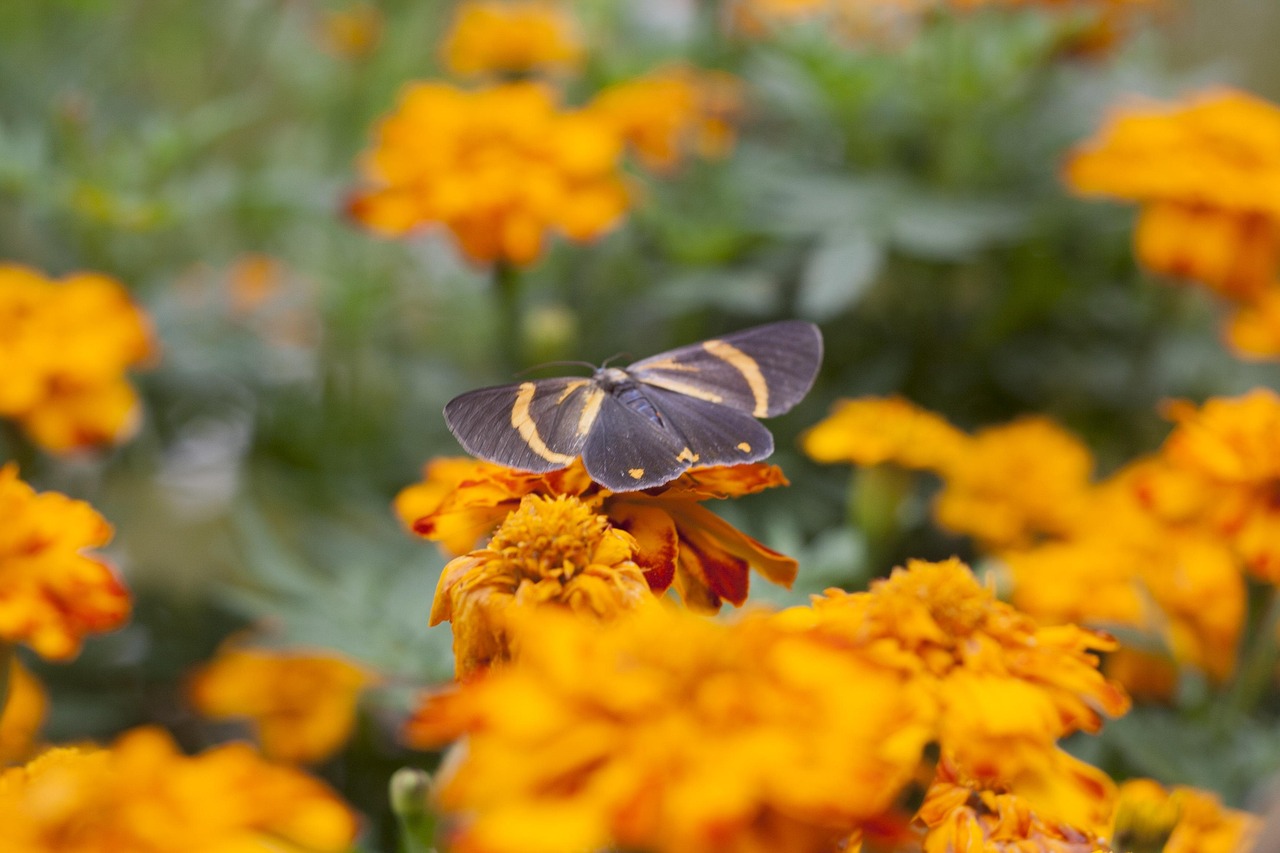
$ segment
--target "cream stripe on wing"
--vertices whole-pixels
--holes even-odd
[[[703,342],[703,349],[732,366],[743,376],[754,398],[754,409],[752,413],[754,417],[766,417],[768,410],[768,385],[756,361],[745,353],[725,341],[714,339]]]
[[[532,451],[549,462],[566,465],[574,461],[574,456],[557,453],[551,450],[539,434],[530,412],[530,407],[536,392],[536,385],[532,382],[520,383],[517,396],[511,411],[511,424],[518,432]]]

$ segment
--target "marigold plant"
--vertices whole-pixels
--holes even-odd
[[[376,679],[372,672],[332,653],[260,649],[232,645],[224,647],[213,661],[194,673],[187,690],[192,703],[201,714],[214,718],[244,718],[250,720],[264,755],[270,759],[290,763],[318,763],[330,757],[345,745],[355,725],[358,699],[362,690]]]
[[[651,596],[644,574],[634,560],[637,543],[630,534],[612,527],[607,517],[597,514],[591,505],[574,496],[547,497],[529,494],[522,498],[519,507],[503,521],[486,547],[454,559],[442,573],[431,612],[431,625],[451,621],[457,677],[467,677],[496,662],[509,660],[514,651],[507,623],[512,607],[560,606],[593,618],[607,620],[639,606]]]
[[[140,416],[139,398],[125,376],[126,370],[144,363],[156,353],[148,320],[118,281],[97,273],[77,273],[57,282],[28,267],[0,264],[0,416],[15,420],[40,447],[59,453],[126,440],[137,428]]]
[[[605,624],[546,609],[521,613],[516,630],[530,636],[515,664],[428,698],[408,726],[407,737],[416,746],[435,746],[465,735],[467,744],[446,767],[436,789],[440,806],[454,816],[451,850],[532,853],[619,848],[669,853],[709,853],[713,851],[828,851],[862,821],[886,810],[913,772],[936,718],[932,697],[870,651],[862,655],[829,648],[805,635],[778,630],[767,616],[751,616],[727,625],[655,602]]]
[[[574,70],[580,66],[586,52],[576,22],[566,8],[549,0],[469,0],[458,5],[452,25],[442,42],[441,51],[445,67],[458,76],[516,75],[539,71]]]
[[[500,262],[522,266],[537,260],[551,231],[580,242],[596,239],[621,221],[630,200],[618,168],[624,142],[611,123],[590,110],[562,109],[552,89],[532,82],[511,83],[471,92],[438,82],[418,82],[405,87],[397,109],[378,124],[374,143],[361,160],[368,189],[357,192],[350,204],[351,215],[376,232],[397,237],[428,225],[444,225],[469,259],[481,264]]]
[[[105,545],[113,535],[110,525],[88,504],[55,492],[38,493],[18,477],[17,466],[11,463],[0,468],[0,566],[0,640],[26,644],[43,657],[54,660],[66,660],[76,655],[86,634],[113,630],[124,623],[130,614],[130,595],[111,568],[100,558],[83,551]]]
[[[109,748],[57,748],[0,775],[0,823],[4,828],[6,848],[24,853],[74,853],[109,850],[136,853],[166,853],[170,851],[277,850],[299,853],[340,853],[350,848],[358,827],[354,813],[323,784],[291,768],[265,763],[247,744],[222,745],[190,758],[180,753],[170,736],[153,727],[128,731]]]

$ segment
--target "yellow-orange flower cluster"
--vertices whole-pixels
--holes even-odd
[[[469,0],[459,5],[451,28],[444,38],[441,50],[445,66],[452,73],[459,76],[516,75],[539,71],[576,69],[584,58],[584,47],[576,23],[566,9],[549,0]]]
[[[125,734],[109,749],[58,748],[48,751],[26,765],[0,773],[0,826],[4,827],[5,849],[27,853],[86,853],[93,851],[129,851],[133,853],[167,853],[171,851],[278,850],[293,853],[342,853],[354,842],[357,826],[355,814],[321,783],[293,769],[266,763],[244,743],[217,747],[195,757],[182,756],[169,736],[156,729],[144,728]]]
[[[1153,271],[1200,282],[1230,302],[1236,314],[1229,327],[1228,338],[1243,354],[1280,356],[1280,318],[1272,306],[1280,297],[1280,151],[1280,107],[1240,91],[1224,89],[1195,94],[1179,104],[1134,103],[1117,112],[1103,129],[1072,156],[1066,166],[1066,181],[1078,192],[1140,202],[1143,206],[1134,238],[1139,261]]]
[[[914,563],[863,594],[830,591],[811,606],[716,623],[651,600],[602,625],[563,609],[517,609],[509,621],[521,651],[512,663],[428,698],[406,729],[409,742],[425,748],[466,736],[466,744],[439,779],[439,804],[457,818],[451,850],[493,852],[617,848],[656,851],[832,851],[838,840],[883,824],[907,785],[928,767],[922,748],[931,741],[969,774],[1028,798],[1040,814],[1086,833],[1108,825],[1113,787],[1108,777],[1057,749],[1056,739],[1077,730],[1096,731],[1103,715],[1123,713],[1128,699],[1097,672],[1094,652],[1112,648],[1112,640],[1074,627],[1041,628],[985,591],[961,563]]]
[[[84,550],[105,545],[113,535],[110,525],[89,505],[55,492],[37,493],[20,479],[13,463],[0,467],[0,559],[0,640],[28,645],[45,658],[64,661],[78,653],[85,634],[112,630],[123,624],[130,612],[130,595],[107,564]]]
[[[456,673],[459,678],[469,677],[493,663],[509,660],[515,650],[507,625],[513,608],[557,606],[604,621],[637,607],[651,597],[642,569],[633,560],[638,545],[632,535],[611,526],[607,517],[597,514],[591,505],[574,496],[547,497],[530,494],[501,524],[486,547],[452,560],[442,573],[431,612],[431,624],[452,621]]]
[[[687,66],[673,66],[605,88],[591,104],[591,110],[606,117],[618,130],[645,167],[656,172],[671,172],[691,153],[707,158],[718,158],[728,154],[734,144],[736,119],[742,108],[742,85],[739,79],[724,72],[703,71]]]
[[[966,435],[933,414],[900,400],[845,400],[804,438],[807,453],[822,461],[850,461],[861,465],[889,463],[936,472],[945,482],[935,505],[935,518],[946,528],[974,536],[987,551],[999,557],[1012,575],[1014,604],[1047,623],[1070,622],[1137,629],[1161,643],[1174,661],[1201,669],[1218,681],[1231,674],[1245,609],[1245,591],[1239,556],[1223,533],[1196,522],[1204,501],[1216,495],[1184,474],[1178,475],[1163,458],[1140,460],[1099,483],[1091,481],[1092,457],[1080,441],[1043,418],[1032,418]],[[1127,648],[1110,663],[1137,690],[1167,694],[1170,683],[1165,675],[1153,682],[1151,673],[1160,667],[1149,657]],[[1151,498],[1156,486],[1163,497],[1159,506]]]
[[[216,659],[195,673],[187,691],[197,711],[212,718],[247,718],[252,724],[265,757],[289,763],[313,763],[323,761],[341,749],[350,736],[355,723],[358,698],[362,690],[375,679],[371,672],[331,653],[283,651],[230,646],[221,650]]]
[[[356,194],[350,205],[350,213],[372,230],[394,237],[434,223],[447,227],[469,259],[484,264],[499,262],[526,266],[538,258],[550,231],[577,241],[590,241],[619,223],[630,202],[619,169],[622,141],[612,124],[592,111],[562,109],[550,88],[531,82],[505,84],[470,92],[441,83],[419,82],[405,88],[397,109],[378,124],[374,147],[365,153],[363,168],[369,188]]]
[[[1117,850],[1160,850],[1164,853],[1236,853],[1250,849],[1262,823],[1255,815],[1227,808],[1213,794],[1187,787],[1165,788],[1152,780],[1136,779],[1120,785],[1111,837]]]
[[[0,416],[15,420],[38,445],[57,453],[126,440],[137,427],[140,408],[137,395],[124,376],[127,369],[153,356],[154,347],[148,321],[119,282],[97,273],[78,273],[56,282],[34,270],[16,265],[0,265]]]
[[[532,494],[548,496],[571,495],[582,499],[617,527],[634,537],[638,547],[633,559],[643,569],[650,588],[659,593],[673,586],[688,605],[701,610],[717,610],[725,600],[737,606],[746,601],[750,569],[755,569],[771,581],[789,586],[796,576],[797,563],[740,532],[699,504],[705,500],[745,495],[788,483],[778,467],[761,463],[691,470],[666,486],[644,492],[612,493],[593,483],[579,460],[566,468],[545,474],[533,474],[465,458],[435,458],[424,467],[424,481],[404,489],[396,499],[396,511],[404,523],[423,537],[438,542],[449,554],[460,555],[471,550],[517,507],[524,496]]]

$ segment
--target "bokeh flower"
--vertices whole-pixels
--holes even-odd
[[[690,66],[679,65],[663,68],[640,77],[611,85],[600,92],[589,108],[613,124],[646,168],[659,173],[673,172],[691,153],[709,159],[724,157],[731,151],[735,140],[734,122],[742,110],[742,81],[725,72],[700,70]]]
[[[446,69],[457,76],[516,75],[547,71],[573,71],[581,65],[586,51],[576,23],[567,8],[549,0],[469,0],[458,5],[453,22],[442,43],[441,52]]]
[[[193,851],[278,850],[293,853],[342,853],[353,843],[357,828],[356,815],[323,784],[291,768],[266,763],[247,744],[222,745],[190,758],[180,753],[170,737],[159,729],[143,728],[126,733],[109,748],[57,748],[0,775],[0,826],[4,827],[6,849],[28,853],[88,853],[108,850],[135,853],[167,853],[177,849]]]
[[[557,606],[600,620],[608,620],[637,607],[651,597],[649,586],[634,558],[637,544],[631,535],[614,527],[589,504],[574,496],[549,497],[531,494],[523,497],[518,508],[506,517],[486,547],[454,559],[443,570],[431,611],[431,623],[452,622],[456,676],[467,678],[493,664],[509,660],[516,651],[508,623],[513,608]]]
[[[940,711],[935,736],[945,757],[953,758],[966,775],[984,785],[1006,785],[1031,801],[1038,813],[1094,832],[1109,819],[1113,787],[1106,775],[1070,757],[1055,745],[1058,739],[1077,731],[1097,732],[1105,716],[1118,716],[1129,710],[1128,696],[1098,671],[1098,653],[1113,650],[1117,644],[1108,636],[1072,625],[1042,626],[982,588],[964,564],[954,559],[938,563],[912,561],[862,594],[830,589],[809,607],[788,609],[777,618],[793,628],[807,630],[835,647],[875,652],[878,659],[897,665],[932,696]]]
[[[14,655],[11,660],[5,699],[0,708],[0,768],[27,760],[37,750],[39,733],[47,717],[49,702],[46,692],[34,675]]]
[[[801,439],[803,449],[814,460],[825,463],[846,462],[866,466],[890,463],[912,469],[939,470],[952,464],[967,448],[969,437],[938,415],[923,409],[901,397],[865,398],[837,400],[828,416],[806,432]]]
[[[76,655],[86,634],[113,630],[123,624],[130,612],[130,595],[109,566],[101,559],[84,551],[107,544],[113,534],[110,525],[88,504],[55,492],[37,493],[19,478],[17,466],[11,463],[0,468],[0,561],[0,640],[26,644],[47,660],[66,660]]]
[[[381,40],[385,22],[382,12],[373,3],[354,0],[341,8],[321,10],[319,20],[315,28],[315,36],[321,47],[336,57],[348,60],[364,59],[374,52]]]
[[[13,265],[0,265],[0,416],[15,420],[38,445],[57,453],[123,441],[133,434],[140,422],[139,398],[124,376],[128,368],[137,366],[154,355],[155,347],[147,319],[118,281],[97,273],[76,273],[56,282],[29,268]]]
[[[1208,792],[1180,786],[1169,789],[1150,779],[1134,779],[1121,784],[1116,805],[1112,836],[1117,850],[1160,850],[1164,853],[1232,853],[1252,849],[1252,843],[1261,826],[1261,821],[1256,815],[1224,807],[1216,796]]]
[[[415,746],[435,746],[465,735],[466,741],[438,778],[438,805],[456,818],[450,848],[461,853],[555,853],[613,847],[668,853],[727,853],[774,850],[814,853],[826,851],[863,821],[886,810],[915,769],[935,716],[930,697],[870,654],[862,656],[828,648],[805,635],[778,630],[768,616],[753,615],[727,625],[654,602],[604,625],[559,611],[525,611],[515,630],[529,636],[516,663],[427,699],[408,726],[406,736]]]
[[[250,722],[265,757],[288,763],[318,763],[332,756],[346,744],[355,725],[358,699],[362,690],[376,680],[374,673],[328,651],[277,650],[253,648],[233,644],[222,647],[215,659],[194,673],[188,686],[188,697],[200,714],[216,719],[243,718]]]
[[[403,522],[422,537],[439,542],[449,554],[461,554],[474,547],[529,495],[573,495],[590,503],[616,527],[634,536],[639,547],[634,557],[655,593],[673,587],[690,607],[712,611],[726,601],[738,607],[746,600],[751,569],[776,583],[790,586],[796,576],[797,562],[732,527],[700,504],[706,500],[741,496],[788,484],[779,468],[764,463],[692,469],[665,486],[641,492],[613,493],[594,484],[579,461],[557,471],[541,474],[517,471],[490,463],[462,458],[433,459],[424,469],[424,481],[406,488],[396,499],[396,510]]]
[[[526,266],[538,258],[551,231],[578,242],[595,240],[620,222],[630,202],[618,167],[624,144],[612,124],[590,110],[563,109],[550,88],[531,82],[510,83],[470,92],[437,82],[417,82],[406,87],[396,110],[382,120],[362,163],[368,189],[357,192],[350,204],[350,213],[369,228],[384,235],[401,236],[427,225],[443,225],[452,233],[463,253],[477,264],[503,263]]]

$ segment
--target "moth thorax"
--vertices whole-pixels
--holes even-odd
[[[597,370],[594,377],[604,390],[611,391],[620,386],[634,383],[634,381],[626,371],[620,368],[610,367],[605,367]]]

